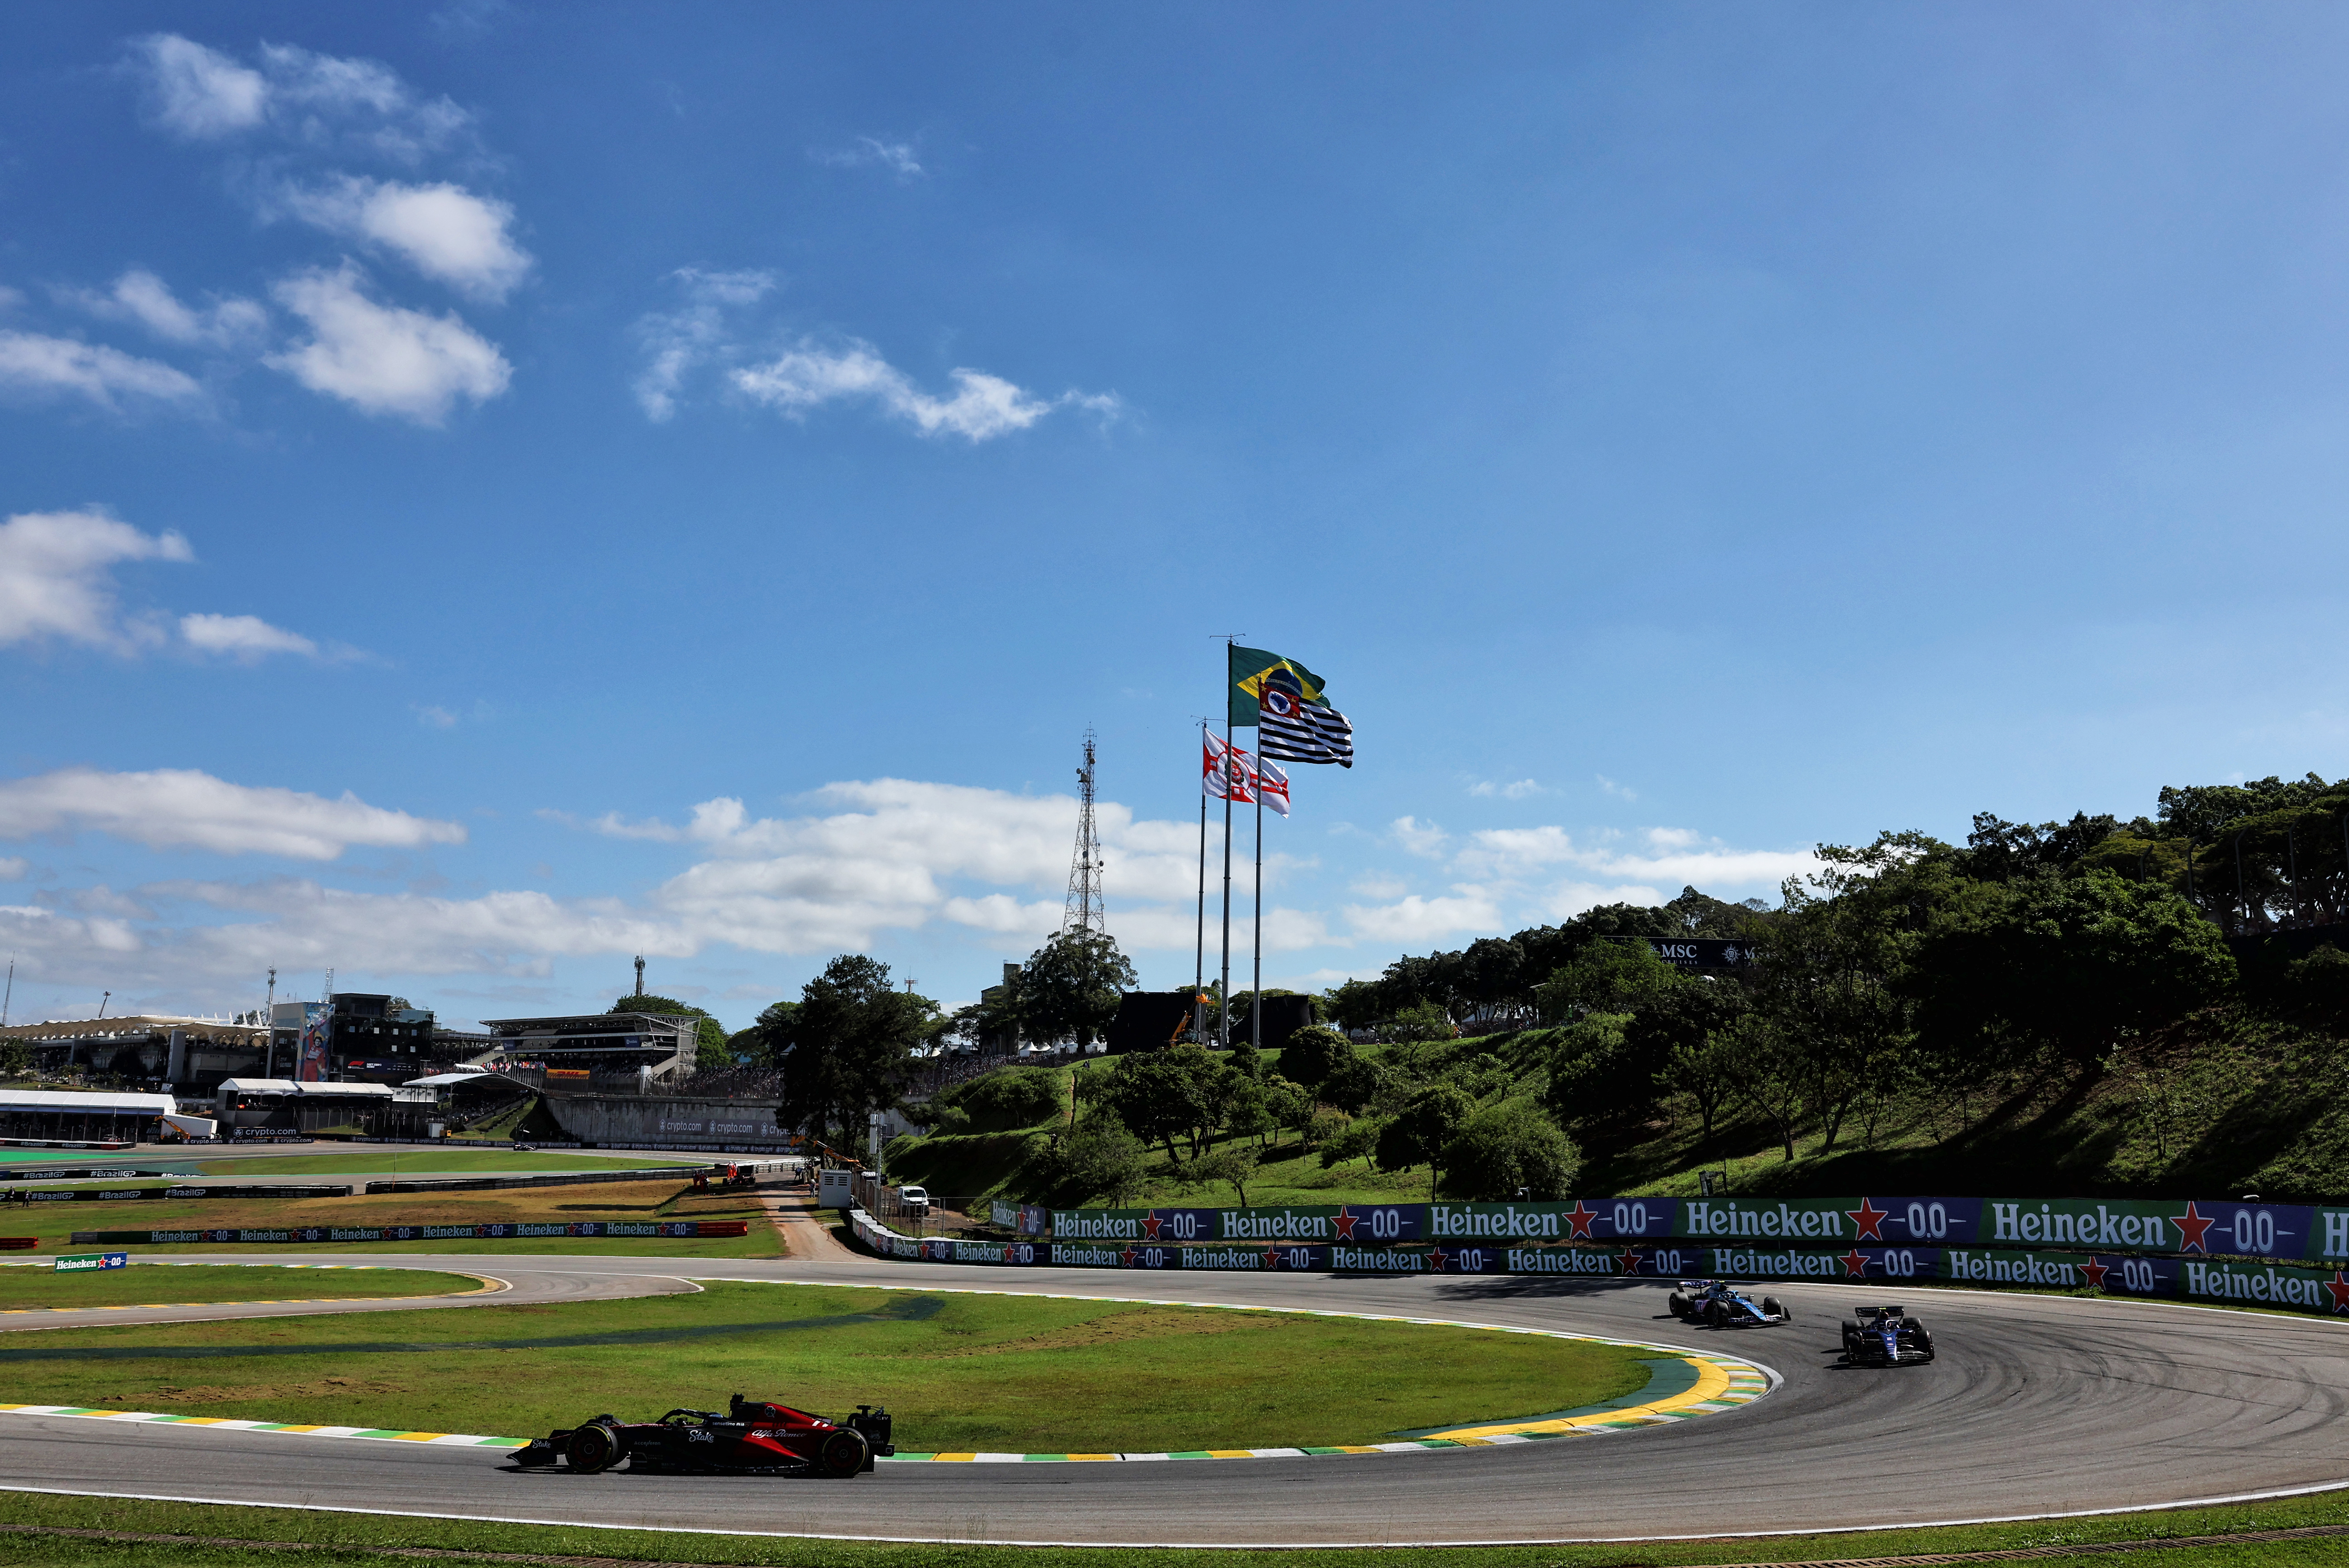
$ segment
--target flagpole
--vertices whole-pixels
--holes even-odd
[[[1261,729],[1259,731],[1259,749],[1256,771],[1254,938],[1252,977],[1250,1042],[1253,1049],[1261,1050],[1261,958],[1262,912],[1261,909],[1263,798],[1264,793]]]
[[[1232,725],[1230,721],[1231,664],[1230,648],[1236,644],[1236,638],[1227,638],[1226,666],[1223,703],[1226,710],[1225,800],[1221,992],[1219,1009],[1219,1044],[1228,1050],[1230,1043],[1230,1023],[1228,1013],[1230,967],[1231,857],[1232,813],[1230,796],[1232,763],[1229,753]]]
[[[1195,987],[1193,1006],[1195,1040],[1204,1043],[1204,1004],[1199,999],[1204,992],[1204,924],[1207,813],[1206,794],[1204,788],[1201,794],[1199,843],[1196,947],[1195,957]],[[1202,719],[1202,754],[1206,751],[1208,721]]]

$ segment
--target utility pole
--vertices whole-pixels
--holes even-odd
[[[264,1022],[266,1030],[265,1042],[264,1079],[274,1078],[274,997],[276,971],[273,965],[267,970],[268,979],[267,1002],[264,1008]]]
[[[107,991],[102,993],[101,1006],[98,1012],[98,1019],[103,1019],[108,1003],[110,1000],[110,991]]]
[[[644,974],[646,961],[642,954],[635,956],[634,964],[636,980],[634,994],[637,997],[641,997],[645,994],[644,982]]]
[[[13,954],[9,962],[5,993],[0,993],[0,1027],[5,1027],[10,1004],[13,999],[13,976],[16,961]]]

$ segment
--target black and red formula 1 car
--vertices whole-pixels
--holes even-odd
[[[548,1467],[561,1459],[573,1471],[595,1474],[627,1460],[632,1469],[817,1475],[847,1479],[873,1469],[875,1456],[895,1455],[887,1410],[863,1407],[838,1424],[779,1404],[745,1401],[740,1394],[732,1396],[728,1412],[673,1409],[654,1423],[625,1423],[603,1414],[577,1428],[557,1430],[513,1452],[515,1463],[523,1468]]]

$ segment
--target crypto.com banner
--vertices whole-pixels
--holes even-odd
[[[1556,1203],[1418,1203],[1232,1209],[1191,1208],[1055,1210],[1050,1215],[1055,1241],[1117,1243],[1293,1242],[1383,1246],[1419,1243],[1688,1242],[1748,1244],[2035,1248],[2047,1246],[2302,1261],[2349,1262],[2349,1209],[2208,1199],[2132,1199],[1865,1197],[1836,1199],[1585,1199]]]

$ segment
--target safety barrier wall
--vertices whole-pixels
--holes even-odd
[[[879,1255],[910,1261],[1020,1266],[1378,1274],[1535,1274],[1671,1280],[1689,1278],[1817,1281],[1888,1286],[1939,1282],[2097,1291],[2143,1298],[2257,1304],[2338,1314],[2349,1314],[2349,1271],[2226,1260],[1973,1247],[1847,1246],[1838,1251],[1690,1241],[1611,1247],[1536,1241],[1384,1245],[1288,1241],[1254,1243],[1188,1245],[1144,1241],[973,1242],[905,1238],[854,1210],[848,1219],[856,1236]]]
[[[347,1185],[317,1186],[255,1185],[236,1186],[192,1185],[124,1189],[24,1189],[11,1195],[9,1200],[31,1203],[70,1201],[101,1201],[111,1202],[174,1199],[347,1197],[352,1192]]]
[[[2349,1207],[2269,1204],[2248,1200],[1972,1198],[1693,1199],[1591,1198],[1554,1203],[1417,1203],[1238,1209],[1179,1208],[1055,1210],[1050,1216],[1054,1240],[1189,1243],[1214,1241],[1354,1242],[1366,1244],[1592,1242],[1769,1244],[1831,1243],[2029,1249],[2064,1244],[2099,1251],[2240,1256],[2294,1262],[2349,1262]]]
[[[292,1243],[506,1239],[542,1237],[615,1237],[678,1239],[744,1236],[749,1229],[745,1220],[698,1221],[533,1223],[522,1222],[469,1225],[409,1225],[74,1231],[70,1239],[74,1244],[184,1244]]]
[[[1050,1210],[1040,1206],[1010,1204],[999,1200],[991,1200],[991,1223],[1024,1236],[1041,1236],[1050,1225]]]

